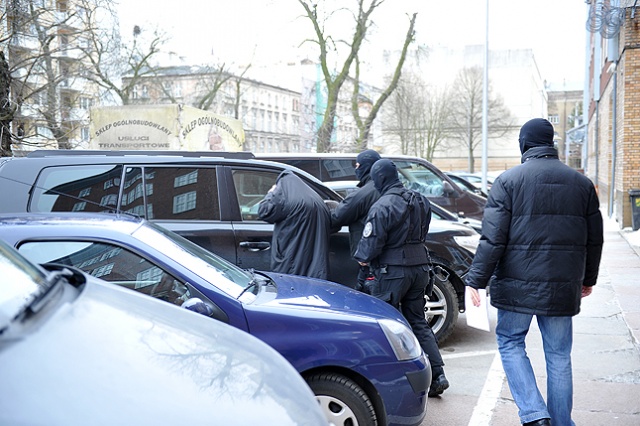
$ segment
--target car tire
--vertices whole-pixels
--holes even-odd
[[[323,373],[310,376],[306,378],[307,383],[314,393],[318,401],[330,424],[338,426],[344,426],[348,425],[357,426],[376,426],[378,423],[376,413],[373,405],[370,399],[364,390],[356,383],[352,380],[340,374],[328,373]]]
[[[440,279],[436,276],[431,297],[425,296],[425,316],[439,343],[441,344],[452,334],[458,318],[459,308],[458,300],[456,292],[449,278],[445,279]]]

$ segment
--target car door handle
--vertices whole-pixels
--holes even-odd
[[[270,248],[270,243],[268,242],[252,242],[246,241],[239,244],[241,248],[245,248],[253,252],[266,250]]]

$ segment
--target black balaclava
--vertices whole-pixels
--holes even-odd
[[[519,136],[519,141],[521,153],[524,154],[529,149],[534,147],[547,146],[554,147],[554,129],[552,124],[548,120],[540,118],[534,118],[525,123],[521,128]]]
[[[355,174],[357,178],[360,182],[368,175],[373,164],[381,158],[379,153],[374,150],[369,149],[362,152],[357,156],[356,161],[360,165],[355,170]]]
[[[398,184],[402,187],[402,183],[399,181],[396,165],[391,160],[385,159],[381,159],[375,163],[371,168],[371,177],[374,183],[375,188],[382,194],[391,187]]]

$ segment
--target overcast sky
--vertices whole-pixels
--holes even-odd
[[[300,49],[299,44],[311,27],[308,20],[299,18],[303,11],[297,0],[182,0],[178,1],[156,0],[121,0],[120,19],[123,33],[129,34],[133,25],[139,25],[144,29],[160,28],[172,36],[171,49],[185,57],[187,63],[200,63],[221,59],[228,63],[265,63],[289,60],[306,55],[310,48]],[[543,79],[558,85],[564,81],[581,89],[584,78],[585,60],[585,24],[588,7],[583,0],[489,0],[489,49],[518,48],[532,48]],[[381,9],[371,16],[376,26],[370,37],[377,50],[400,47],[408,26],[407,13],[417,12],[416,37],[419,43],[454,47],[472,44],[485,44],[486,0],[386,0]],[[324,0],[346,6],[356,2],[352,0]]]

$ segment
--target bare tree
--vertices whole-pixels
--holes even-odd
[[[317,44],[320,52],[319,57],[320,65],[327,93],[326,106],[321,124],[317,132],[317,152],[328,152],[331,148],[331,138],[334,130],[336,113],[340,90],[345,82],[362,46],[369,28],[372,24],[371,15],[386,0],[357,0],[357,11],[353,13],[354,27],[351,40],[336,40],[325,31],[325,21],[320,15],[317,3],[306,0],[298,0],[305,11],[305,16],[312,24],[315,36],[314,40],[305,40]],[[344,62],[335,69],[330,66],[329,54],[337,51],[345,46]],[[413,23],[416,19],[414,14],[407,36],[410,42],[413,38]],[[363,122],[363,136],[368,134],[367,124]],[[330,12],[326,18],[330,18],[334,12]]]
[[[70,137],[77,129],[81,120],[75,113],[73,106],[82,83],[78,81],[79,62],[83,59],[75,44],[87,30],[82,23],[84,9],[80,7],[70,10],[66,2],[57,3],[55,11],[45,7],[42,3],[33,0],[15,1],[10,2],[11,7],[7,11],[11,24],[8,36],[8,60],[12,77],[11,91],[14,113],[12,120],[19,120],[20,135],[12,135],[24,144],[39,144],[47,140],[55,140],[59,148],[71,148]],[[36,136],[36,142],[28,142],[29,138]]]
[[[356,141],[356,150],[361,151],[367,148],[371,128],[382,106],[397,87],[399,82],[409,46],[414,40],[415,32],[414,27],[417,14],[415,12],[410,19],[410,24],[404,42],[399,59],[393,74],[390,79],[387,87],[378,98],[373,105],[372,109],[364,120],[360,116],[359,99],[360,65],[358,57],[356,57],[355,66],[355,80],[352,98],[352,113],[358,129],[358,135]]]
[[[453,99],[450,130],[452,139],[462,146],[466,148],[468,155],[469,172],[474,172],[474,151],[482,139],[482,126],[483,72],[480,67],[462,68],[454,82],[452,98]],[[489,86],[488,95],[488,138],[500,138],[510,131],[513,125],[513,120],[510,112],[500,96],[494,94]]]
[[[99,86],[114,93],[126,102],[132,88],[120,88],[120,78],[122,72],[131,61],[122,58],[116,17],[112,0],[75,0],[71,2],[56,2],[53,9],[41,1],[33,0],[9,0],[4,3],[7,25],[0,35],[0,40],[5,41],[11,79],[11,107],[14,133],[12,137],[23,145],[45,146],[56,146],[60,148],[74,148],[74,141],[80,140],[79,130],[87,128],[89,107],[100,98]],[[137,48],[134,36],[134,44],[128,57],[136,59],[140,70],[149,63],[148,57],[156,53],[158,41],[151,41],[150,55]]]
[[[112,94],[116,101],[124,105],[130,104],[135,96],[141,82],[148,77],[156,75],[159,66],[156,60],[169,39],[163,32],[157,29],[146,29],[136,25],[131,29],[131,38],[123,38],[120,33],[117,16],[111,5],[111,0],[104,0],[103,7],[99,8],[86,7],[85,25],[92,30],[87,32],[86,41],[82,46],[82,50],[87,59],[84,72],[87,78],[108,93]],[[110,26],[100,25],[106,19],[114,23]],[[95,0],[79,0],[87,5]],[[173,52],[164,52],[170,55]]]
[[[223,62],[219,65],[207,65],[200,67],[194,72],[193,67],[189,67],[190,69],[188,73],[188,77],[196,76],[196,92],[187,94],[181,92],[178,97],[173,87],[175,76],[169,75],[166,71],[171,69],[159,68],[154,71],[153,77],[147,76],[140,79],[151,86],[167,100],[172,103],[177,103],[181,99],[189,99],[188,103],[197,108],[205,110],[209,110],[216,101],[216,97],[228,82],[233,84],[233,96],[228,100],[233,104],[234,118],[239,118],[242,93],[241,86],[244,76],[251,66],[250,64],[242,68],[239,73],[235,72],[232,65],[228,65]],[[128,83],[128,78],[124,80]]]
[[[449,102],[450,96],[448,87],[438,88],[426,83],[418,73],[404,74],[393,95],[388,115],[390,132],[396,136],[402,154],[418,156],[431,161],[435,150],[446,140],[448,129],[448,123],[451,111]]]
[[[11,146],[12,142],[11,133],[11,122],[13,118],[14,111],[10,96],[10,92],[11,78],[9,70],[9,66],[5,58],[4,52],[0,52],[0,143],[0,156],[4,157],[13,155]]]

